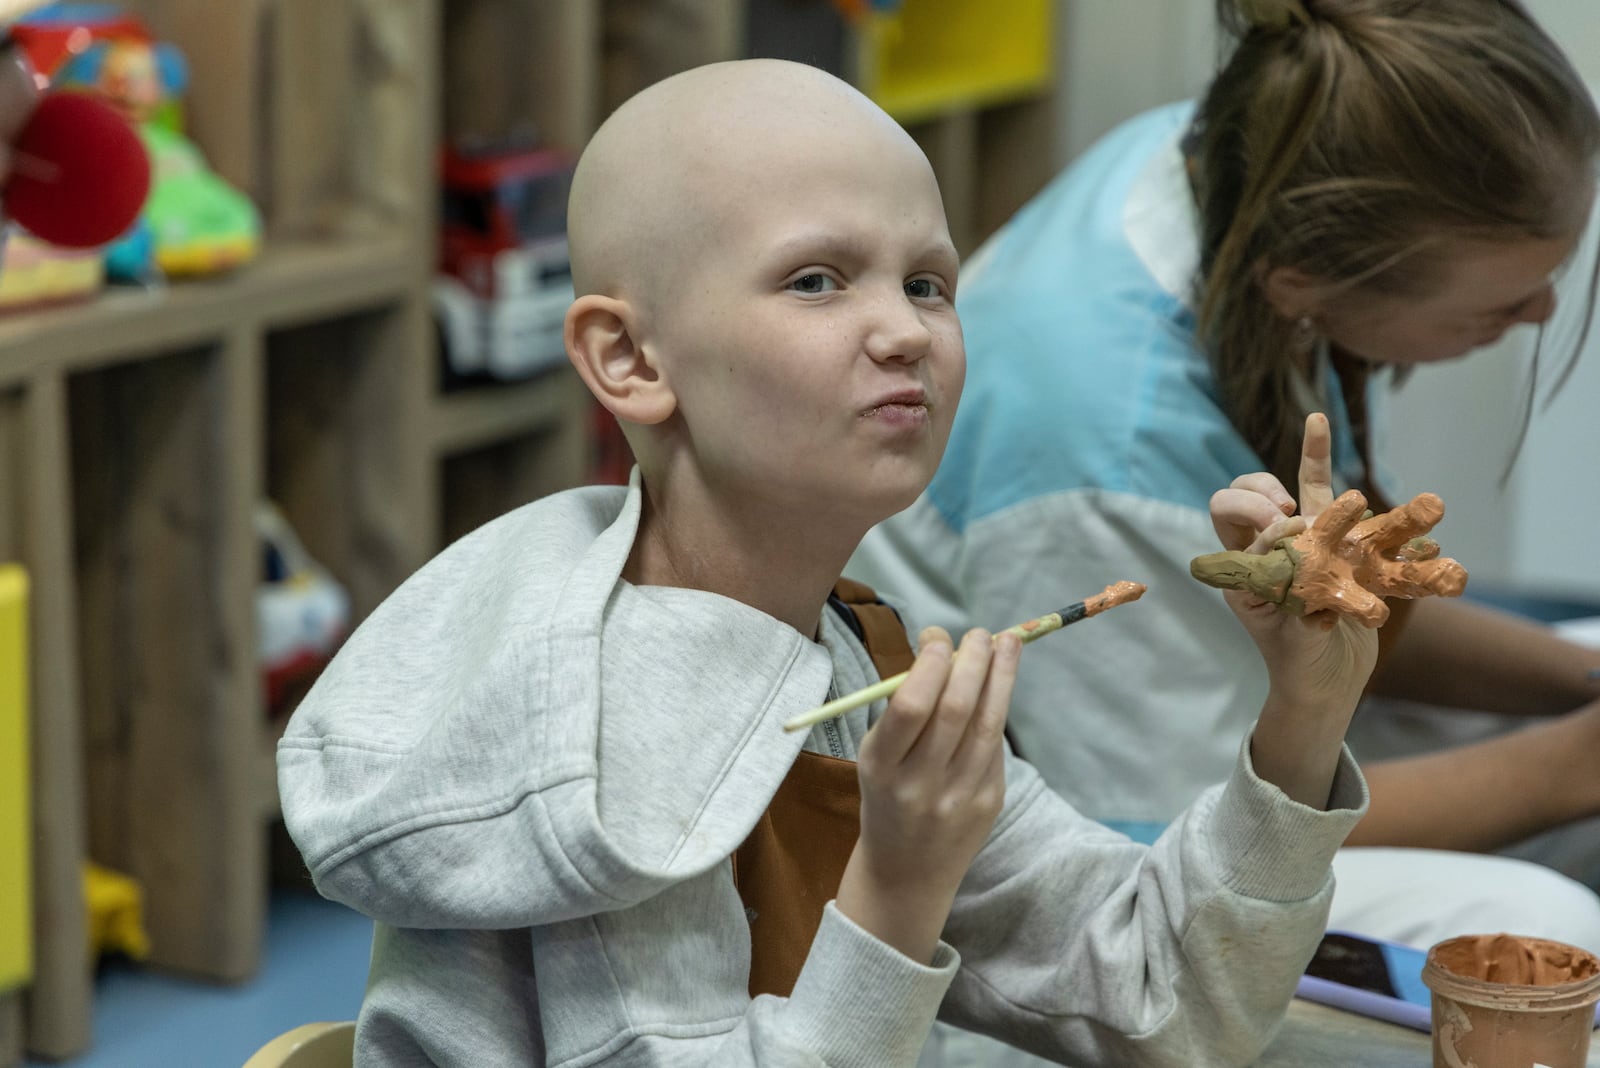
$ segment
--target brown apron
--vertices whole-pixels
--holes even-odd
[[[842,875],[859,835],[859,783],[855,762],[817,753],[802,751],[748,838],[732,856],[733,876],[749,921],[751,938],[750,995],[771,994],[788,997],[807,957],[826,903],[836,896]],[[882,678],[907,670],[915,658],[898,615],[864,585],[841,578],[834,594],[852,613],[858,631]]]

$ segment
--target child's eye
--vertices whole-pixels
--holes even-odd
[[[789,284],[789,288],[802,293],[815,294],[837,289],[837,285],[831,277],[823,274],[815,273],[805,275],[795,279]]]
[[[907,282],[905,286],[906,293],[914,299],[932,299],[940,296],[940,290],[937,284],[932,280],[919,278]]]

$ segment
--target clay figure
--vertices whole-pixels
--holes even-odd
[[[1390,614],[1385,597],[1459,596],[1466,584],[1468,574],[1457,560],[1439,557],[1439,545],[1426,535],[1444,515],[1443,501],[1433,493],[1420,494],[1407,504],[1378,516],[1366,511],[1366,497],[1354,489],[1342,494],[1301,533],[1279,540],[1271,551],[1261,554],[1233,551],[1206,554],[1191,561],[1191,575],[1215,588],[1245,590],[1292,613],[1304,615],[1326,610],[1349,616],[1368,628],[1381,626]]]

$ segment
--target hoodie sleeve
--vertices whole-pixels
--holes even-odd
[[[582,932],[419,930],[378,926],[374,942],[372,971],[357,1030],[357,1062],[367,1068],[536,1064],[573,1068],[608,1065],[654,1068],[907,1068],[916,1062],[939,1005],[959,964],[953,949],[942,944],[931,967],[920,966],[868,935],[829,905],[812,951],[790,998],[718,996],[716,987],[671,987],[672,962],[661,961],[662,989],[631,985],[625,998],[616,996],[617,967],[603,957],[586,959],[585,979],[594,981],[594,991],[537,976],[537,962],[582,939]],[[658,995],[676,1000],[672,1019],[651,1016]]]
[[[1365,807],[1365,784],[1346,753],[1327,813],[1297,805],[1255,776],[1245,755],[1230,782],[1208,793],[1153,847],[1140,846],[1081,817],[1042,784],[1026,763],[1012,761],[1006,810],[963,886],[932,966],[920,966],[867,934],[830,905],[791,997],[746,997],[746,949],[717,918],[738,907],[719,872],[680,885],[634,907],[530,930],[476,931],[379,928],[358,1035],[358,1064],[374,1066],[542,1064],[557,1068],[912,1068],[936,1016],[1062,1062],[1087,1065],[1139,1064],[1151,1068],[1249,1064],[1269,1044],[1324,926],[1331,891],[1330,856]]]
[[[1327,812],[1297,804],[1256,776],[1245,744],[1231,780],[1204,793],[1154,845],[1146,848],[1083,817],[1047,788],[1028,764],[1014,759],[1008,767],[1008,805],[961,890],[944,935],[965,961],[940,1018],[1063,1062],[1102,1065],[1136,1063],[1154,1068],[1251,1064],[1269,1044],[1325,927],[1333,887],[1331,857],[1367,807],[1366,785],[1347,749],[1343,754]]]

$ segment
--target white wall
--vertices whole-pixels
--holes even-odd
[[[1447,517],[1437,530],[1445,550],[1463,561],[1479,586],[1600,600],[1600,560],[1593,551],[1600,533],[1600,483],[1595,468],[1600,456],[1600,421],[1595,418],[1595,400],[1600,397],[1600,336],[1591,337],[1562,393],[1546,408],[1538,407],[1510,480],[1502,487],[1499,476],[1511,451],[1530,377],[1531,331],[1517,331],[1497,345],[1456,364],[1421,370],[1394,400],[1389,456],[1411,490],[1432,489],[1447,501]],[[1600,4],[1593,0],[1528,0],[1528,7],[1572,59],[1581,76],[1600,86]],[[1564,280],[1562,316],[1576,316],[1585,300],[1573,287],[1585,283],[1596,254],[1595,226],[1575,260],[1571,277]],[[1539,401],[1545,399],[1553,370],[1567,357],[1572,318],[1559,318],[1541,356]]]
[[[1407,494],[1428,488],[1445,499],[1448,513],[1436,532],[1446,552],[1462,560],[1480,587],[1600,598],[1600,560],[1592,550],[1600,535],[1600,421],[1594,414],[1600,394],[1600,335],[1591,340],[1565,390],[1547,410],[1538,411],[1510,480],[1502,486],[1501,476],[1512,451],[1528,379],[1529,332],[1517,332],[1493,349],[1448,366],[1419,369],[1392,401],[1385,455]],[[1208,0],[1061,0],[1056,155],[1064,163],[1122,119],[1156,104],[1197,94],[1206,84],[1215,60],[1214,5]],[[1600,0],[1527,0],[1529,6],[1590,82],[1600,86]],[[1566,348],[1547,343],[1543,371],[1548,374]],[[1582,302],[1568,299],[1569,311]]]
[[[1058,162],[1068,161],[1123,119],[1154,106],[1198,94],[1208,81],[1215,62],[1214,8],[1208,0],[1060,0],[1058,25],[1056,150]]]
[[[1600,5],[1593,0],[1525,0],[1525,4],[1572,60],[1579,73],[1591,83],[1600,83]]]

